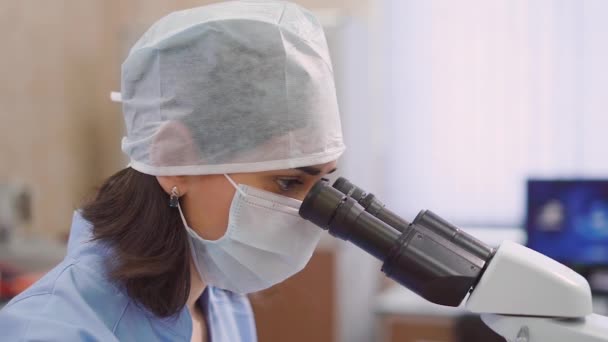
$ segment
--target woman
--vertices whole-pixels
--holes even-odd
[[[122,101],[127,131],[121,147],[130,159],[130,166],[106,180],[94,199],[74,214],[66,259],[37,283],[9,303],[0,313],[0,331],[6,341],[256,341],[252,311],[245,295],[275,285],[301,270],[311,257],[321,231],[297,215],[301,200],[316,181],[336,169],[336,160],[344,150],[331,66],[323,31],[314,16],[292,3],[263,1],[222,3],[174,13],[155,23],[133,47],[122,67]]]

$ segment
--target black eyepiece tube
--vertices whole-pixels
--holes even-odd
[[[404,232],[400,232],[369,213],[354,199],[331,187],[324,181],[320,181],[315,184],[302,203],[299,213],[304,218],[324,229],[334,236],[353,243],[383,262],[382,270],[386,275],[430,301],[441,305],[458,306],[477,282],[487,261],[454,244],[425,226],[410,224]]]
[[[494,254],[495,250],[477,239],[444,220],[430,211],[426,210],[421,212],[412,223],[425,227],[448,240],[481,258],[486,259],[490,257]],[[410,223],[388,209],[372,194],[366,192],[352,183],[344,177],[340,177],[334,182],[333,187],[348,196],[355,198],[362,206],[368,212],[382,221],[401,232],[406,232]]]
[[[347,196],[353,198],[357,201],[362,200],[366,195],[365,191],[351,183],[349,180],[343,177],[340,177],[334,182],[333,187],[341,192]]]
[[[442,236],[448,240],[470,252],[480,258],[485,259],[489,258],[495,253],[494,249],[488,246],[474,237],[464,232],[460,229],[446,221],[434,213],[428,210],[424,210],[419,213],[413,222],[414,224],[424,226]]]
[[[353,243],[380,260],[384,260],[395,243],[399,236],[399,232],[381,221],[365,212],[363,208],[353,199],[336,190],[323,181],[318,181],[307,195],[303,202],[299,212],[302,217],[312,222],[323,229],[328,230],[331,235]]]
[[[333,187],[347,196],[354,198],[367,212],[401,232],[404,232],[410,224],[410,223],[386,208],[384,204],[380,201],[372,193],[368,194],[362,189],[354,185],[348,179],[341,177],[334,182]]]

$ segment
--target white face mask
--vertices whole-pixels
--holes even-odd
[[[189,233],[192,255],[197,269],[202,279],[206,284],[242,294],[251,293],[265,289],[283,281],[303,269],[310,259],[319,240],[322,230],[299,216],[298,211],[302,201],[241,184],[237,186],[229,176],[224,175],[237,190],[231,204],[227,230],[224,236],[214,241],[202,239],[187,223],[180,206],[178,206],[184,225]]]

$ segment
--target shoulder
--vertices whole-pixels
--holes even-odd
[[[95,274],[94,270],[80,264],[79,260],[67,258],[27,290],[16,297],[0,312],[0,330],[10,340],[52,340],[72,341],[89,340],[93,341],[114,339],[112,331],[130,301],[119,289],[102,276]]]

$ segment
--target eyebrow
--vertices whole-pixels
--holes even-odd
[[[317,168],[313,167],[298,167],[294,169],[296,169],[304,172],[310,175],[311,175],[315,176],[320,174],[321,172],[321,170]],[[336,171],[338,169],[336,168],[335,168],[328,172],[328,174],[330,174]]]

